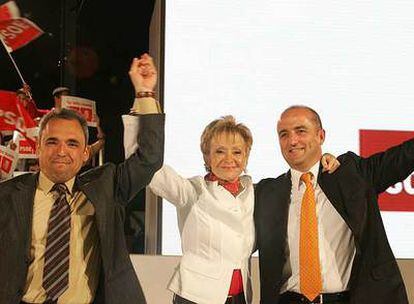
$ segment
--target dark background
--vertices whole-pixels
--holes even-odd
[[[105,147],[105,161],[119,162],[123,159],[121,115],[129,112],[133,99],[133,90],[128,78],[128,70],[132,58],[148,51],[149,25],[155,0],[122,1],[92,0],[79,1],[75,0],[16,0],[22,16],[36,23],[45,33],[41,37],[22,48],[12,53],[27,83],[31,86],[34,99],[39,108],[53,108],[52,89],[63,84],[72,89],[72,95],[88,98],[96,101],[98,114],[101,120],[101,124],[107,136],[107,143]],[[21,83],[3,47],[0,46],[0,89],[14,91],[21,87]],[[65,36],[71,36],[66,43],[61,43]],[[62,24],[62,11],[66,21]],[[0,0],[0,4],[7,2]]]
[[[121,115],[128,113],[133,101],[134,92],[128,77],[128,71],[132,58],[148,51],[149,39],[149,27],[155,0],[115,1],[99,0],[16,0],[22,16],[26,17],[39,26],[45,33],[39,38],[20,49],[11,53],[20,69],[26,82],[31,86],[34,100],[39,108],[48,109],[53,108],[52,90],[59,85],[71,88],[71,95],[88,98],[96,101],[97,110],[101,122],[101,126],[106,134],[105,161],[120,162],[124,159],[122,140],[123,131]],[[132,253],[144,253],[144,231],[145,191],[141,191],[133,203],[129,205],[126,211],[125,229],[128,247]],[[22,84],[4,48],[0,45],[0,90],[16,91]],[[0,0],[0,4],[7,2]]]

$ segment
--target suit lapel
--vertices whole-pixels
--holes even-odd
[[[97,189],[101,189],[101,193],[106,191],[102,188],[104,185],[98,183],[99,179],[93,174],[83,174],[85,175],[77,176],[76,181],[76,187],[84,193],[87,198],[93,205],[95,210],[95,218],[98,230],[100,235],[105,235],[106,231],[106,224],[100,220],[102,219],[106,219],[106,211],[107,213],[106,206],[104,200]]]
[[[256,225],[261,227],[261,238],[265,247],[269,246],[268,249],[273,252],[272,256],[278,256],[279,259],[284,257],[284,252],[286,243],[287,225],[289,206],[290,202],[291,186],[290,171],[288,173],[271,182],[257,194],[259,199],[260,206],[256,206],[260,211],[256,219]]]
[[[281,181],[281,185],[278,188],[277,200],[279,201],[277,205],[278,205],[278,216],[277,221],[281,225],[277,228],[281,231],[280,240],[280,244],[282,244],[282,257],[285,258],[285,250],[287,239],[287,232],[289,213],[289,208],[291,201],[291,193],[292,189],[291,174],[290,169],[284,176]]]
[[[35,194],[37,185],[38,174],[33,174],[27,176],[26,180],[21,180],[16,183],[16,190],[12,194],[12,203],[14,210],[17,225],[16,230],[21,237],[25,245],[26,249],[26,253],[30,256],[30,249],[32,230],[33,209],[34,199]]]
[[[335,175],[330,174],[326,172],[322,173],[322,168],[320,168],[319,173],[318,179],[318,183],[325,194],[331,203],[340,215],[347,221],[344,202],[341,194],[342,192],[337,179]]]
[[[350,177],[348,175],[347,163],[343,163],[334,174],[323,173],[319,174],[318,181],[321,188],[331,203],[350,228],[357,242],[362,234],[364,219],[366,216],[366,206],[363,200],[363,196],[360,181]]]

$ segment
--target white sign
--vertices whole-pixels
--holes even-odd
[[[7,179],[13,176],[13,172],[15,168],[17,163],[18,155],[16,152],[7,147],[3,146],[0,145],[0,179]]]
[[[62,96],[62,108],[65,108],[73,110],[77,112],[83,116],[86,120],[88,124],[88,126],[95,127],[97,126],[96,117],[96,105],[95,101],[83,98],[72,96]]]

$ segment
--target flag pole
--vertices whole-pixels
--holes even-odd
[[[5,49],[17,72],[23,84],[27,84],[26,83],[15,61],[12,55],[11,54],[10,49],[5,43],[2,37],[0,35],[0,39],[2,44]]]

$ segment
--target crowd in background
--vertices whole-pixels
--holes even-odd
[[[36,172],[39,170],[38,161],[36,153],[36,142],[38,130],[38,126],[43,116],[53,110],[62,110],[62,96],[69,96],[71,92],[68,87],[57,87],[52,92],[54,102],[52,109],[39,109],[32,95],[30,85],[24,84],[22,88],[18,89],[15,93],[16,106],[24,109],[22,116],[29,115],[28,120],[32,122],[27,124],[27,117],[22,117],[26,124],[23,128],[19,127],[17,122],[14,130],[6,130],[0,129],[0,145],[14,151],[17,161],[13,166],[13,173],[8,175],[0,174],[1,181],[26,172]],[[91,134],[89,144],[90,152],[90,157],[84,165],[88,167],[94,166],[103,161],[103,154],[99,157],[99,152],[103,150],[105,143],[105,134],[100,125],[100,121],[98,115],[96,115],[94,121],[96,121],[96,127],[90,127],[89,133]],[[28,146],[19,147],[25,144]],[[20,153],[24,151],[27,153]]]

